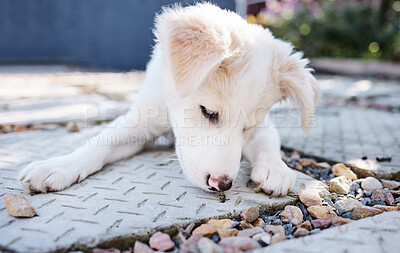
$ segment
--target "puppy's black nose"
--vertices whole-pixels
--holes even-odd
[[[208,185],[210,188],[210,190],[223,191],[229,190],[232,186],[232,182],[234,181],[227,176],[224,176],[219,178],[215,178],[211,176],[208,180]]]

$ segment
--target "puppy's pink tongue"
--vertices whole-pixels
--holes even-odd
[[[217,190],[219,190],[219,185],[218,187],[219,183],[219,180],[211,178],[209,178],[208,182],[209,186],[215,188]]]

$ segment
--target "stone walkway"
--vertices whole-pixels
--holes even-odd
[[[90,136],[96,133],[101,127],[87,129],[81,133],[66,133],[65,129],[49,132],[35,132],[13,133],[0,136],[0,197],[9,192],[24,194],[38,210],[38,216],[30,219],[18,219],[10,216],[5,209],[4,202],[0,201],[0,245],[21,252],[44,252],[62,249],[81,249],[94,246],[109,239],[121,236],[127,238],[124,242],[118,241],[118,244],[124,243],[126,247],[132,246],[134,237],[144,236],[158,228],[167,228],[173,225],[185,224],[213,217],[237,215],[246,209],[255,205],[266,211],[275,211],[297,201],[295,195],[279,198],[271,198],[263,193],[254,193],[253,184],[249,184],[249,164],[244,162],[232,189],[226,193],[227,202],[221,203],[218,193],[208,193],[192,186],[186,179],[176,163],[172,163],[169,159],[173,154],[173,150],[167,149],[150,150],[127,160],[118,162],[89,177],[81,183],[61,192],[30,196],[25,193],[16,177],[19,170],[32,161],[40,160],[70,152]],[[297,173],[298,177],[295,192],[302,188],[324,188],[323,184],[301,173]]]
[[[251,251],[254,253],[279,253],[283,252],[298,253],[315,253],[326,252],[345,253],[349,252],[354,253],[378,253],[397,252],[400,247],[399,234],[400,236],[400,212],[388,212],[376,216],[353,222],[345,225],[324,230],[317,234],[283,242],[258,250]]]
[[[168,161],[174,152],[166,147],[147,151],[130,159],[108,166],[100,172],[62,192],[29,196],[16,179],[17,172],[32,161],[44,159],[69,152],[100,130],[102,126],[84,127],[80,133],[67,133],[64,127],[53,131],[30,131],[0,135],[0,196],[9,193],[23,193],[38,210],[38,216],[31,219],[16,219],[8,215],[4,207],[4,202],[0,202],[0,246],[22,252],[40,252],[59,249],[84,249],[103,242],[105,246],[113,246],[104,242],[120,236],[128,240],[113,240],[113,244],[124,242],[126,247],[131,246],[134,238],[145,236],[156,229],[170,227],[175,224],[184,224],[216,216],[234,215],[250,206],[259,205],[265,210],[273,210],[296,201],[296,195],[273,199],[261,193],[255,193],[249,183],[249,165],[245,162],[232,190],[226,193],[227,201],[221,204],[218,194],[206,193],[192,186],[187,182],[177,164]],[[396,97],[400,96],[400,83],[329,76],[319,76],[324,96],[314,124],[306,138],[299,128],[298,116],[290,111],[283,105],[274,109],[274,120],[281,134],[283,146],[333,161],[345,161],[355,165],[363,171],[370,171],[382,177],[399,179],[400,173],[400,129],[400,114],[354,106],[346,106],[339,104],[328,104],[334,99],[348,100],[353,98],[380,99],[390,103],[396,103]],[[125,111],[140,85],[142,73],[63,73],[26,75],[0,74],[0,124],[63,122],[71,120],[95,121],[111,119]],[[319,244],[317,237],[339,229],[334,228],[306,238],[281,243],[273,247],[285,247],[288,243],[288,250],[297,241],[305,240],[309,247]],[[294,192],[303,187],[322,187],[322,184],[301,173]],[[376,156],[391,156],[392,162],[376,162]],[[362,227],[363,221],[353,223]],[[378,236],[367,234],[379,241]],[[95,114],[87,113],[94,108]],[[362,160],[363,155],[369,159]],[[325,250],[334,248],[326,246]]]
[[[330,107],[326,108],[320,108],[317,114],[314,126],[310,130],[306,138],[299,127],[297,127],[298,119],[289,113],[284,114],[284,123],[277,124],[282,140],[282,144],[286,147],[302,151],[306,154],[315,156],[334,161],[346,162],[358,168],[360,172],[371,173],[379,177],[400,180],[400,114],[356,107]],[[391,162],[377,162],[376,157],[392,157]]]

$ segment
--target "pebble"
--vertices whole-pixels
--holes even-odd
[[[19,194],[5,194],[3,197],[6,209],[9,214],[15,217],[32,217],[36,215],[36,211],[32,204],[23,196]]]
[[[272,225],[268,225],[264,227],[264,230],[272,235],[271,240],[271,244],[286,240],[285,231],[284,227],[279,225],[278,226]]]
[[[12,130],[10,126],[6,125],[0,125],[0,133],[5,133],[3,134],[11,132]]]
[[[295,232],[294,231],[293,236],[297,238],[303,236],[309,235],[310,233],[311,232],[306,229],[302,228],[297,228]]]
[[[297,226],[299,228],[303,228],[309,230],[309,231],[312,230],[311,222],[308,220],[304,222]]]
[[[393,195],[388,191],[390,190],[384,189],[376,189],[372,191],[371,199],[374,200],[378,200],[386,202],[386,204],[391,205],[393,205],[394,199]]]
[[[77,121],[71,121],[67,123],[66,127],[68,132],[79,132],[81,127],[81,123]]]
[[[269,233],[272,233],[274,235],[283,235],[284,237],[285,233],[285,230],[283,226],[277,225],[279,226],[273,225],[266,225],[264,228],[265,231]]]
[[[342,215],[343,218],[352,219],[352,212],[348,212],[343,214]]]
[[[392,180],[386,180],[382,179],[381,181],[385,189],[386,188],[390,190],[394,190],[400,187],[400,182]]]
[[[371,199],[369,198],[363,198],[365,199],[360,202],[364,205],[368,205],[371,201]]]
[[[283,241],[287,240],[287,238],[284,234],[283,236],[279,235],[273,235],[271,238],[271,244],[277,243]]]
[[[240,223],[240,227],[244,229],[249,229],[254,227],[251,223],[247,222],[244,220],[243,219]]]
[[[336,203],[335,204],[334,206],[337,214],[341,215],[346,212],[341,206]]]
[[[300,159],[300,155],[297,151],[293,151],[290,156],[290,158],[291,160],[296,159]]]
[[[363,189],[367,191],[371,191],[377,189],[382,189],[383,187],[382,183],[377,179],[373,177],[366,177],[361,183],[362,190]]]
[[[265,223],[263,219],[261,218],[257,218],[257,220],[253,222],[253,226],[256,227],[262,227]]]
[[[241,215],[242,219],[246,221],[247,222],[251,223],[255,221],[259,216],[259,209],[256,207],[250,207],[250,208],[244,211]]]
[[[315,205],[322,205],[322,202],[318,192],[311,190],[302,190],[298,192],[298,195],[301,202],[307,207]]]
[[[347,218],[339,217],[335,217],[332,221],[332,225],[337,226],[338,226],[350,223],[352,220]]]
[[[156,232],[156,233],[152,235],[149,241],[149,244],[152,249],[160,250],[165,251],[171,250],[171,249],[175,248],[175,244],[171,239],[169,235],[161,232]]]
[[[298,225],[303,221],[303,214],[301,210],[297,207],[295,206],[289,205],[287,206],[286,206],[284,210],[279,216],[283,223],[287,223],[291,222],[292,224],[297,226]]]
[[[42,130],[43,126],[42,124],[38,123],[34,124],[30,127],[30,130],[37,131],[38,130]]]
[[[212,241],[216,243],[220,241],[221,238],[220,237],[218,234],[219,233],[217,233],[213,235],[211,239]]]
[[[307,211],[307,208],[303,203],[299,202],[295,205],[299,208],[300,208],[301,212],[302,211],[304,219],[308,219],[307,218],[309,215]]]
[[[303,168],[300,163],[295,161],[296,162],[291,162],[287,164],[288,166],[289,167],[296,170],[301,171]]]
[[[208,224],[213,225],[217,227],[217,229],[227,229],[231,228],[235,221],[228,219],[222,219],[220,220],[214,219],[210,220],[205,224]]]
[[[315,167],[322,169],[326,169],[331,167],[330,166],[328,163],[324,162],[319,162],[321,163],[317,163],[316,162]]]
[[[218,228],[214,225],[210,224],[202,224],[202,225],[198,227],[193,231],[193,235],[197,234],[203,237],[207,237],[210,238],[216,233]]]
[[[41,130],[55,130],[60,127],[58,124],[46,124],[41,126]]]
[[[348,194],[350,190],[350,184],[345,177],[346,176],[341,176],[339,177],[333,178],[330,182],[330,191],[333,192],[340,194]]]
[[[273,216],[263,215],[259,216],[264,220],[265,224],[270,225],[273,220],[275,220],[275,217]]]
[[[312,207],[308,207],[307,210],[311,215],[312,216],[318,219],[332,219],[336,217],[337,216],[335,212],[333,210],[326,206],[310,206]]]
[[[273,221],[272,220],[271,225],[283,225],[283,224],[282,220],[278,219],[277,219]]]
[[[137,241],[136,241],[134,245],[133,252],[134,253],[153,253],[156,251],[154,251],[147,245],[141,242]]]
[[[371,197],[372,193],[372,191],[364,191],[364,196],[367,197]]]
[[[360,185],[357,183],[353,182],[350,187],[350,191],[352,192],[356,192],[360,189]]]
[[[328,191],[324,189],[320,191],[319,194],[321,198],[325,198],[332,199],[332,194]]]
[[[354,199],[357,197],[354,195],[355,194],[351,192],[347,194],[348,199],[349,198],[353,198]]]
[[[236,236],[238,232],[238,230],[234,228],[230,229],[218,229],[217,232],[219,236],[221,239],[227,237]]]
[[[285,230],[285,235],[289,235],[293,233],[293,231],[295,228],[292,223],[287,224],[283,225],[283,226]]]
[[[344,211],[345,212],[351,212],[358,206],[362,205],[359,201],[354,199],[348,198],[346,199],[337,201],[336,204],[337,205],[341,207]]]
[[[257,234],[260,233],[264,232],[264,230],[260,227],[256,227],[249,229],[245,229],[238,232],[237,235],[237,236],[252,237]]]
[[[181,244],[179,249],[181,253],[199,253],[198,246],[197,248],[197,243],[199,242],[202,237],[201,236],[197,234],[194,234],[185,242]]]
[[[379,200],[370,200],[367,204],[368,206],[381,205],[386,205],[385,201]]]
[[[261,247],[259,243],[256,241],[248,237],[226,237],[228,238],[223,238],[219,243],[219,244],[225,251],[226,252],[237,252],[246,251],[259,248]]]
[[[333,165],[331,170],[334,175],[339,176],[337,177],[343,176],[347,179],[354,180],[358,179],[357,178],[356,174],[350,169],[342,163],[338,163],[334,165]]]
[[[331,220],[315,219],[317,220],[312,220],[311,222],[314,228],[316,228],[321,229],[321,230],[326,228],[330,226],[332,222]]]
[[[207,238],[202,237],[198,242],[197,245],[200,252],[201,253],[224,253],[224,252],[223,248],[218,245],[213,241]]]
[[[394,211],[400,211],[400,206],[394,206],[378,205],[374,205],[373,208],[379,209],[383,211],[389,212]]]
[[[357,206],[359,207],[355,208],[352,214],[353,215],[353,219],[357,219],[356,220],[368,217],[374,216],[383,212],[382,210],[376,208],[364,206]]]
[[[301,166],[304,167],[315,166],[316,164],[316,162],[312,159],[305,158],[301,158],[300,161]]]
[[[257,241],[261,241],[267,245],[269,245],[271,242],[271,238],[272,236],[270,234],[266,233],[260,233],[258,234],[254,235],[252,239]]]
[[[21,124],[19,125],[15,125],[13,128],[13,132],[23,132],[27,131],[27,125],[25,124]]]

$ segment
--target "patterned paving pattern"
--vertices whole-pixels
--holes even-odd
[[[387,177],[394,177],[400,180],[400,114],[370,109],[366,109],[355,107],[334,107],[330,108],[320,108],[317,114],[314,126],[310,129],[309,134],[305,137],[298,125],[300,119],[291,113],[285,113],[282,122],[278,121],[283,117],[278,115],[277,122],[278,129],[281,135],[283,145],[303,152],[307,154],[313,155],[336,161],[345,161]],[[392,162],[376,162],[376,156],[388,156],[392,157]],[[369,159],[365,161],[360,158],[365,156]]]
[[[119,162],[106,168],[83,181],[62,192],[30,196],[24,192],[19,182],[15,179],[18,171],[29,162],[67,153],[76,147],[88,136],[95,134],[100,127],[87,129],[82,133],[66,133],[64,129],[51,132],[34,132],[14,133],[0,136],[0,196],[9,193],[24,193],[37,209],[39,215],[30,219],[17,219],[10,216],[5,209],[4,202],[0,200],[0,245],[21,252],[41,252],[69,247],[74,244],[93,246],[103,240],[124,235],[140,235],[159,227],[168,227],[174,224],[182,224],[206,218],[237,213],[251,206],[258,205],[266,209],[276,209],[295,201],[295,197],[276,198],[272,199],[262,193],[254,193],[250,185],[248,187],[249,176],[248,163],[243,162],[243,168],[234,184],[233,189],[226,193],[227,201],[221,204],[218,194],[204,192],[192,186],[186,179],[177,165],[167,161],[173,153],[169,148],[145,152],[131,159]],[[322,187],[320,183],[300,173],[295,191],[305,187]]]

